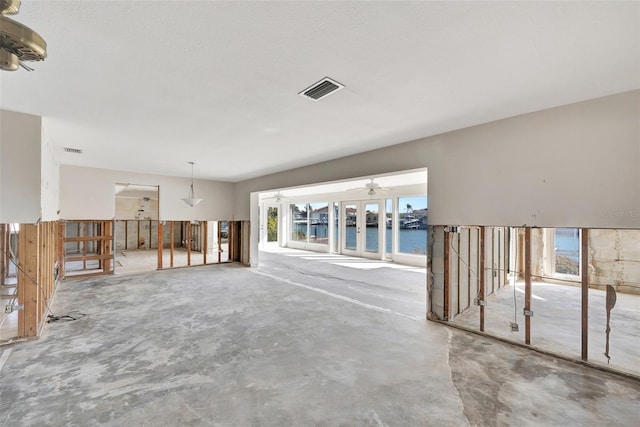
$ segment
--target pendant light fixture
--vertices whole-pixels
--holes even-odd
[[[185,203],[192,207],[193,207],[199,204],[203,199],[199,198],[195,198],[193,179],[193,172],[194,162],[190,161],[191,162],[187,162],[191,165],[191,183],[188,197],[182,199]]]

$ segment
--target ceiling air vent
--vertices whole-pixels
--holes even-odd
[[[64,151],[66,152],[78,154],[82,154],[83,151],[80,149],[74,148],[64,147]]]
[[[299,93],[300,95],[316,101],[334,92],[343,88],[345,86],[327,77],[316,83]]]

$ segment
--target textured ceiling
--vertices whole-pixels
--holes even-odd
[[[36,71],[0,72],[1,108],[45,116],[45,134],[59,150],[61,163],[190,177],[189,160],[196,161],[195,177],[237,181],[532,111],[640,88],[640,3],[634,2],[255,2],[171,1],[49,1],[23,0],[21,12],[13,18],[39,32],[48,41],[48,60],[33,64]],[[327,75],[347,86],[317,103],[301,97],[297,93]],[[60,152],[64,146],[84,149],[82,156]]]

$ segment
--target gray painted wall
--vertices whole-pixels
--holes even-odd
[[[250,208],[250,192],[419,168],[428,167],[430,224],[521,225],[559,227],[570,226],[604,228],[640,228],[640,90],[624,93],[523,115],[313,165],[238,183],[236,189],[235,219],[251,219],[257,223],[257,215]]]

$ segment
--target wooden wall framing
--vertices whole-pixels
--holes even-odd
[[[61,221],[61,272],[62,278],[77,277],[84,277],[114,273],[114,260],[115,254],[113,249],[114,239],[114,221],[103,221],[81,220],[79,221]],[[69,268],[71,263],[75,264],[72,272]],[[75,236],[70,233],[71,229],[75,230]],[[75,246],[75,252],[68,249]],[[82,267],[78,269],[78,263],[81,263]],[[88,264],[92,261],[97,261],[97,263]]]
[[[58,241],[59,235],[57,222],[44,222],[37,225],[29,224],[21,224],[18,234],[18,278],[17,287],[18,303],[24,307],[18,313],[18,338],[38,336],[46,318],[49,304],[55,291],[58,277]]]
[[[534,280],[545,280],[544,276],[536,275],[534,254],[535,244],[534,237],[535,227],[458,227],[459,233],[445,231],[445,226],[433,226],[434,230],[430,235],[441,236],[438,242],[446,245],[442,258],[431,256],[432,264],[428,267],[433,271],[444,271],[439,283],[444,287],[441,295],[430,290],[429,298],[437,298],[437,302],[430,306],[444,307],[444,315],[430,310],[427,319],[446,322],[454,326],[488,335],[525,346],[532,346],[538,350],[570,360],[584,362],[602,369],[607,369],[620,373],[619,368],[609,368],[602,365],[598,359],[589,357],[590,271],[592,256],[589,244],[593,229],[581,228],[580,251],[580,271],[581,276],[580,291],[581,305],[580,328],[571,332],[579,336],[581,343],[579,355],[571,356],[566,353],[557,353],[555,349],[539,347],[544,344],[544,340],[535,341],[536,336],[532,332],[535,321],[533,316],[535,311],[533,290]],[[485,330],[485,316],[489,316],[493,313],[481,304],[477,313],[468,313],[479,317],[479,322],[471,326],[466,321],[455,323],[456,308],[460,308],[459,313],[469,308],[460,303],[469,295],[460,293],[459,283],[469,277],[469,269],[477,266],[479,271],[485,271],[490,274],[479,274],[477,299],[481,301],[496,290],[491,282],[497,275],[492,271],[499,270],[497,286],[509,283],[509,274],[513,274],[514,279],[523,281],[523,301],[516,306],[519,320],[524,318],[524,329],[521,334],[514,334],[509,337],[495,330]],[[478,230],[478,239],[472,238],[474,229]],[[470,268],[464,269],[460,266],[462,260]],[[496,247],[496,242],[503,242],[501,249]],[[498,228],[502,229],[499,234],[495,232]],[[636,378],[636,374],[625,373]],[[476,253],[471,249],[477,246]],[[474,264],[474,258],[477,254],[477,260]]]

